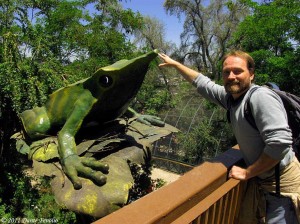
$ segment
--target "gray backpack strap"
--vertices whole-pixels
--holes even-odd
[[[249,92],[247,96],[247,99],[245,100],[244,111],[244,116],[245,118],[248,122],[254,129],[258,130],[257,126],[256,125],[255,120],[253,116],[250,104],[250,99],[254,91],[258,89],[259,88],[261,87],[258,86],[256,86],[252,88],[247,92]]]

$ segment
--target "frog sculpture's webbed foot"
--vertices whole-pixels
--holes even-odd
[[[82,183],[79,177],[79,176],[88,178],[98,185],[103,186],[106,182],[106,177],[107,176],[103,175],[108,173],[109,168],[108,164],[104,164],[100,162],[93,158],[80,157],[77,155],[73,154],[61,160],[63,168],[65,172],[65,173],[69,178],[73,184],[75,190],[76,189],[77,190],[82,188]]]
[[[165,122],[160,119],[162,118],[155,116],[151,115],[147,115],[141,114],[137,112],[133,109],[129,107],[127,111],[127,113],[133,117],[136,117],[136,120],[141,123],[150,126],[155,125],[153,126],[163,127],[165,126]]]
[[[161,120],[162,119],[156,116],[148,115],[143,115],[139,114],[137,117],[137,121],[139,121],[139,122],[150,126],[153,125],[160,127],[164,127],[165,123],[165,122]]]

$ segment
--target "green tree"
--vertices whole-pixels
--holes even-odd
[[[112,63],[123,58],[127,58],[133,56],[135,48],[129,41],[129,37],[133,32],[135,30],[140,28],[142,24],[142,16],[138,13],[134,13],[131,9],[125,10],[123,9],[118,0],[112,1],[95,1],[94,9],[96,12],[92,17],[91,22],[87,26],[87,32],[85,45],[89,59],[95,63],[95,66],[100,63],[103,65]]]
[[[167,79],[162,72],[162,70],[157,67],[158,62],[152,64],[148,72],[144,82],[135,99],[132,106],[138,111],[148,114],[157,115],[160,111],[165,110],[169,108],[174,106],[174,103],[171,90],[169,88]]]
[[[262,84],[267,81],[272,81],[278,83],[282,89],[299,94],[299,69],[299,44],[300,2],[297,0],[275,0],[259,4],[249,3],[253,9],[253,13],[244,20],[240,25],[235,35],[234,42],[235,46],[251,53],[256,62],[256,81],[258,84]]]
[[[30,1],[21,1],[15,0],[8,3],[5,1],[0,1],[0,15],[3,19],[0,29],[0,34],[2,38],[1,47],[0,84],[0,112],[1,132],[1,153],[6,159],[11,156],[12,150],[8,150],[9,146],[9,137],[15,130],[20,128],[18,113],[28,108],[39,105],[45,101],[47,95],[55,89],[62,86],[64,81],[62,77],[63,72],[62,65],[59,60],[61,55],[56,55],[51,51],[53,42],[46,33],[45,28],[37,21],[40,10],[33,7]],[[38,10],[37,15],[34,14],[34,10]],[[36,20],[36,25],[31,21]]]
[[[226,119],[224,109],[202,98],[202,114],[194,120],[194,125],[190,126],[189,130],[184,130],[182,134],[179,137],[179,142],[178,147],[182,152],[181,160],[187,163],[197,165],[205,161],[215,157],[227,150],[231,147],[237,143],[230,128],[230,126]],[[186,116],[189,114],[185,113],[181,116]],[[190,110],[186,112],[190,112]]]
[[[175,51],[176,47],[175,43],[170,42],[165,40],[166,33],[165,30],[165,25],[160,21],[156,18],[147,16],[143,18],[143,25],[141,29],[137,29],[134,33],[134,39],[133,44],[137,45],[143,49],[158,49],[162,52],[169,54]],[[148,98],[150,101],[148,106],[157,105],[152,109],[156,110],[154,108],[158,109],[157,106],[159,104],[163,104],[170,99],[170,85],[169,87],[170,74],[164,70],[157,67],[153,67],[152,72],[146,77],[145,84],[149,91],[149,88],[154,89],[160,87],[160,91],[154,91],[154,95],[149,93],[146,95],[153,96],[153,97]],[[149,76],[153,76],[150,79]],[[163,86],[166,89],[162,89]],[[142,88],[142,90],[146,88]]]
[[[210,1],[194,0],[187,1],[183,0],[166,0],[164,4],[165,8],[171,15],[184,16],[184,30],[181,36],[181,46],[178,54],[183,60],[187,59],[196,66],[198,70],[203,72],[213,78],[219,79],[220,77],[217,64],[224,55],[227,49],[227,46],[237,26],[248,12],[248,7],[244,3],[244,1],[238,1],[216,0]]]
[[[139,45],[141,48],[158,49],[163,52],[167,54],[171,53],[172,52],[176,49],[175,43],[170,42],[165,40],[166,36],[166,32],[165,25],[163,22],[154,17],[145,16],[144,18],[143,16],[143,24],[142,28],[135,31],[134,34],[135,39],[134,40],[134,44]]]

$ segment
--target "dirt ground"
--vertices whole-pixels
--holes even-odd
[[[151,174],[152,179],[162,179],[167,182],[165,183],[168,184],[176,180],[180,177],[180,175],[170,172],[157,168],[153,168],[152,171],[152,176]]]

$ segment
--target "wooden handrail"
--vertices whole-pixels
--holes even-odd
[[[214,223],[218,224],[222,223],[226,223],[230,224],[235,223],[236,217],[239,211],[240,200],[243,186],[239,180],[231,179],[227,181],[217,189],[210,194],[204,199],[200,201],[197,205],[190,209],[180,217],[172,222],[173,224],[192,223],[206,223],[210,224]]]
[[[236,148],[232,148],[210,162],[205,162],[197,167],[188,172],[172,183],[157,190],[107,216],[104,217],[93,223],[96,224],[120,224],[149,224],[155,223],[155,224],[176,222],[182,218],[185,218],[198,207],[203,205],[206,201],[212,197],[218,200],[225,183],[226,190],[232,183],[236,183],[234,180],[227,181],[227,172],[230,167],[240,161],[242,157],[240,153]],[[193,218],[197,219],[200,215],[199,211],[197,215],[193,214]]]

